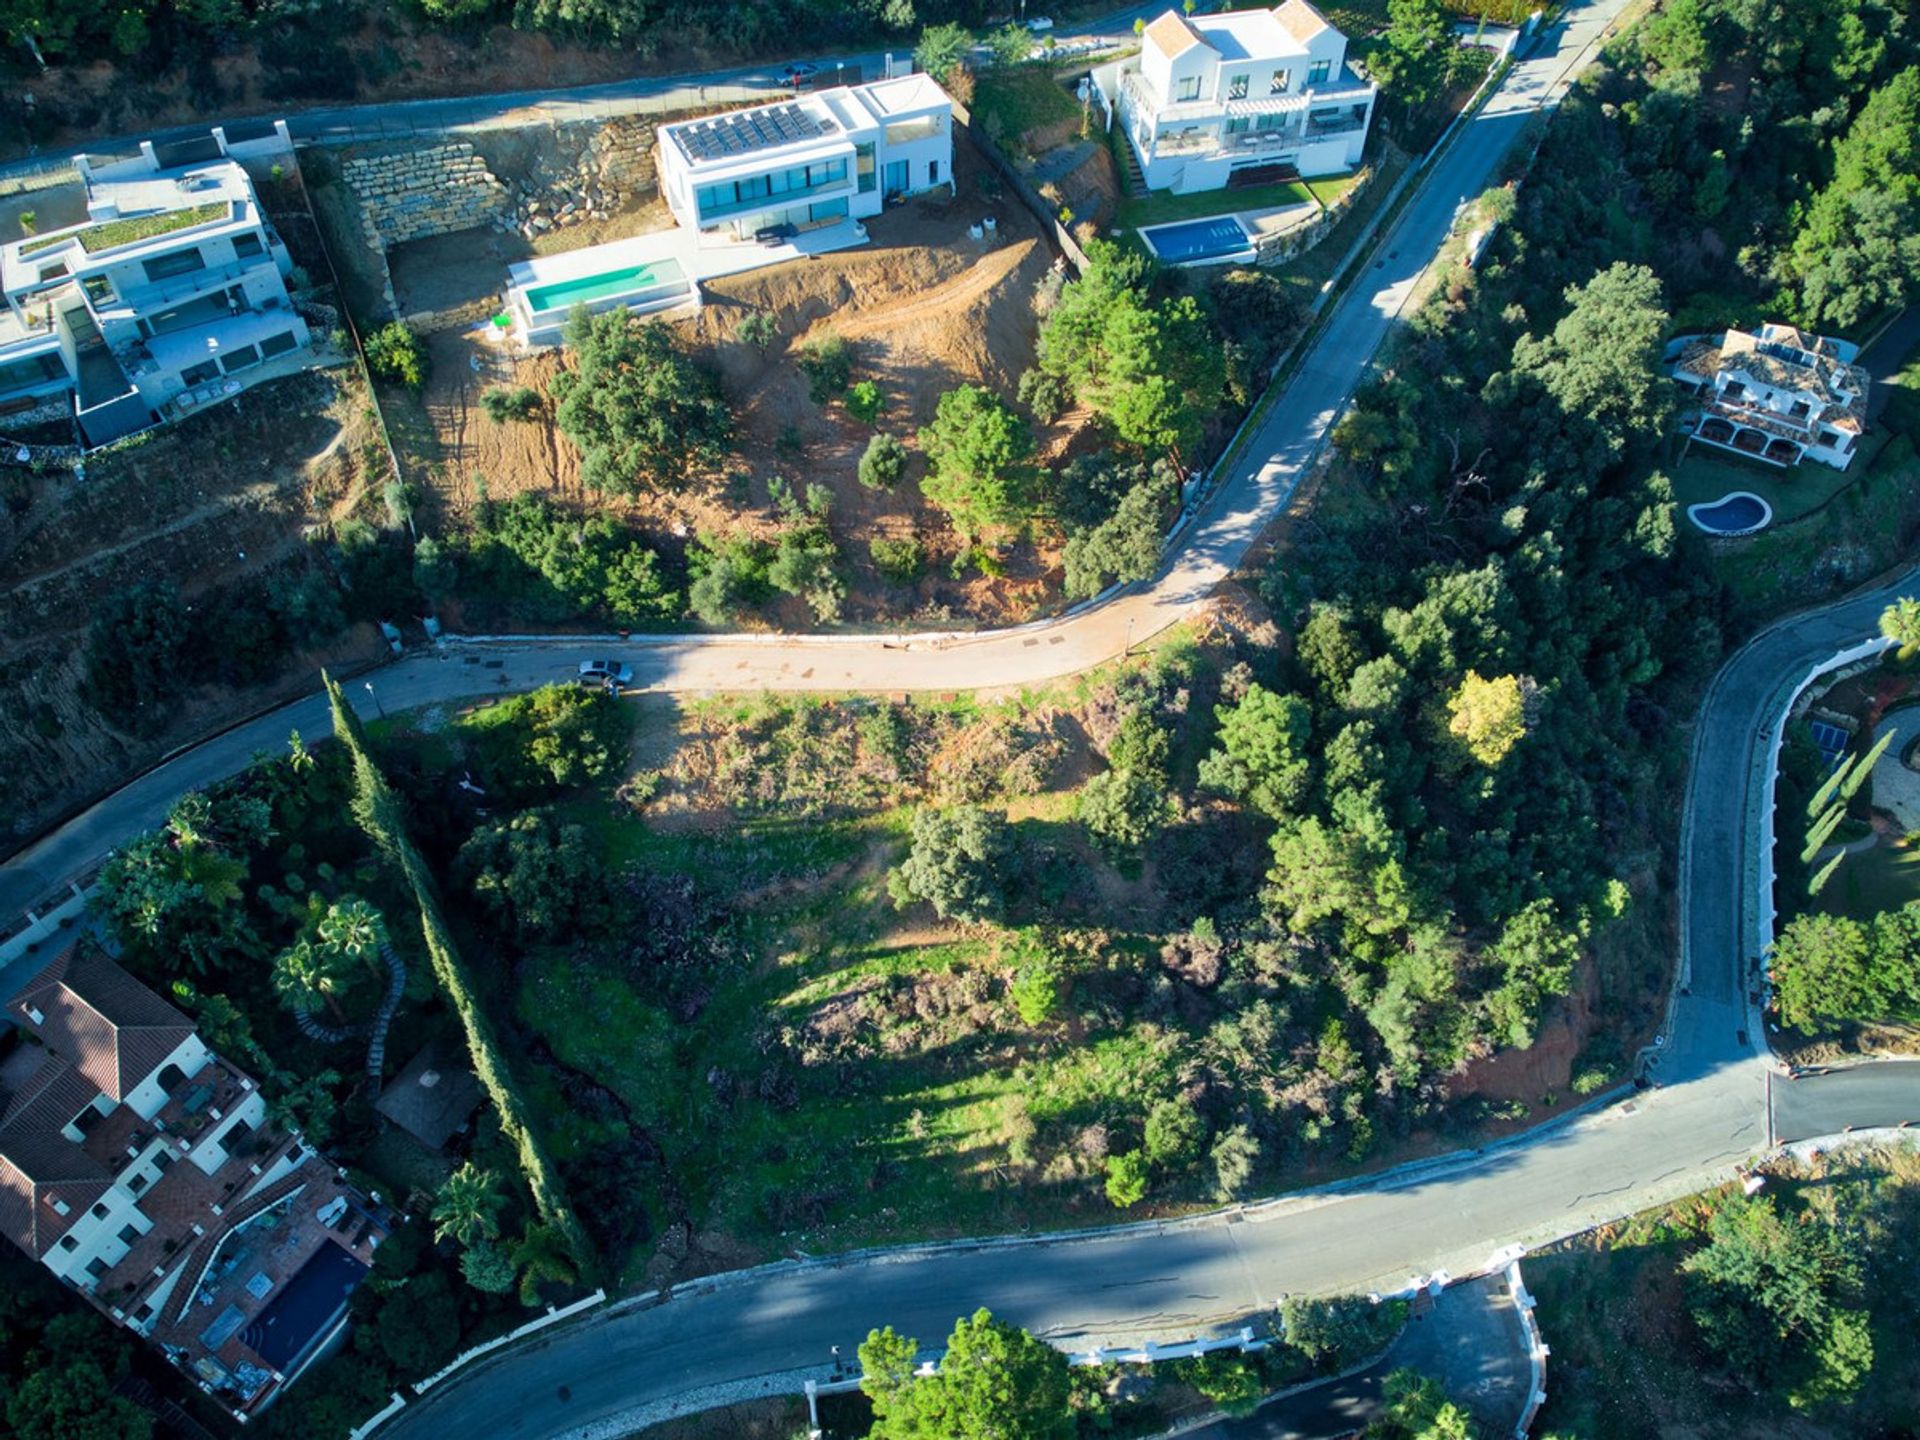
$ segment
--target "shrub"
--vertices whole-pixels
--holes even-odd
[[[917,899],[929,902],[941,917],[973,921],[996,918],[1004,906],[1004,871],[1009,843],[1005,818],[998,813],[963,805],[948,809],[922,808],[912,817],[910,855],[889,875],[889,890],[897,906],[903,908]]]
[[[1117,1208],[1129,1208],[1144,1199],[1148,1186],[1148,1163],[1143,1153],[1136,1150],[1108,1157],[1105,1190],[1108,1200]]]
[[[743,343],[752,345],[763,353],[767,351],[777,337],[777,327],[771,316],[761,312],[753,312],[744,317],[736,328],[735,338]]]
[[[851,378],[853,362],[853,349],[845,339],[836,335],[829,335],[802,347],[796,363],[808,381],[809,396],[814,404],[822,406],[847,391]]]
[[[922,574],[925,562],[924,550],[919,540],[913,537],[895,538],[880,536],[869,541],[870,554],[877,570],[891,583],[904,586],[916,583]]]
[[[886,408],[885,396],[877,383],[871,380],[864,380],[853,383],[849,388],[844,403],[849,414],[860,423],[872,425]]]
[[[866,488],[877,490],[891,489],[903,477],[909,453],[905,445],[894,435],[880,433],[871,438],[858,464],[858,480]]]
[[[643,322],[622,309],[593,316],[578,305],[565,326],[564,337],[575,367],[554,378],[555,422],[583,454],[582,483],[589,489],[629,494],[646,487],[677,487],[698,471],[717,464],[732,434],[732,412],[721,396],[714,376],[689,357],[673,331],[659,319]]]
[[[782,535],[767,574],[768,582],[782,592],[805,597],[818,622],[829,623],[837,619],[847,590],[846,582],[838,572],[838,550],[826,526],[818,522],[792,528]]]
[[[1161,786],[1148,777],[1125,769],[1106,771],[1089,779],[1081,790],[1078,802],[1078,816],[1096,843],[1110,852],[1133,851],[1150,839],[1165,818],[1166,803]]]
[[[493,387],[483,392],[480,398],[480,406],[489,419],[498,424],[513,420],[525,421],[534,419],[541,412],[541,396],[531,386]]]
[[[1070,408],[1073,398],[1070,387],[1061,377],[1037,368],[1029,368],[1020,378],[1017,389],[1017,399],[1040,423],[1050,423]]]
[[[1258,1366],[1246,1355],[1214,1352],[1177,1361],[1174,1368],[1174,1376],[1192,1387],[1229,1417],[1239,1418],[1251,1415],[1259,1406],[1265,1388]]]
[[[1143,1148],[1149,1161],[1164,1168],[1180,1169],[1190,1165],[1197,1156],[1204,1136],[1204,1127],[1199,1117],[1190,1106],[1178,1100],[1168,1099],[1156,1103],[1148,1114],[1144,1127]]]
[[[688,593],[689,608],[700,619],[713,626],[727,623],[742,609],[764,602],[773,593],[768,573],[773,556],[771,547],[744,534],[720,539],[703,535],[688,548],[689,564],[694,578]]]
[[[1060,1001],[1061,979],[1058,965],[1050,959],[1043,958],[1022,968],[1009,987],[1009,997],[1022,1022],[1031,1026],[1043,1024],[1057,1012]]]
[[[1027,421],[989,391],[975,385],[963,385],[939,398],[933,423],[920,431],[920,445],[929,458],[931,472],[921,485],[926,499],[947,512],[962,534],[974,534],[983,526],[1015,522],[1031,509],[1033,439]]]
[[[367,336],[364,347],[367,366],[375,377],[417,391],[424,387],[430,371],[429,358],[421,338],[403,322],[393,321]]]

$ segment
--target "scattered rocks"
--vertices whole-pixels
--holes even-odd
[[[655,190],[656,180],[653,157],[655,122],[644,117],[624,117],[559,127],[554,133],[550,154],[535,163],[527,179],[513,184],[513,207],[501,228],[517,230],[527,237],[554,228],[565,228],[603,219]]]

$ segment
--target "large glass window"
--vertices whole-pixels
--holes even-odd
[[[0,367],[0,396],[17,389],[29,388],[52,380],[65,378],[67,372],[57,353],[48,353],[13,362]]]
[[[211,361],[205,361],[186,368],[181,371],[181,381],[188,386],[195,386],[217,378],[220,372],[217,365]],[[164,1151],[156,1159],[168,1159]]]
[[[206,268],[205,258],[198,247],[189,247],[144,261],[143,268],[149,281],[156,281]]]
[[[292,351],[296,343],[292,332],[284,332],[267,338],[260,343],[260,350],[263,358],[269,358]]]
[[[1231,100],[1242,100],[1247,98],[1249,85],[1249,76],[1245,74],[1240,74],[1230,77],[1227,97]]]
[[[229,374],[259,363],[260,355],[256,346],[250,344],[238,347],[226,353],[221,357],[223,366]]]
[[[1325,60],[1317,60],[1311,65],[1308,72],[1307,81],[1308,85],[1315,85],[1323,83],[1329,78],[1331,61]]]
[[[1177,88],[1176,101],[1181,102],[1193,101],[1199,99],[1201,82],[1198,76],[1180,80]]]
[[[738,208],[790,194],[800,194],[846,181],[848,173],[847,160],[843,158],[786,168],[771,174],[748,177],[698,188],[696,196],[701,215],[707,219],[737,212]]]
[[[856,170],[859,193],[871,193],[877,185],[876,162],[876,145],[871,142],[861,144],[856,147]]]
[[[903,145],[935,137],[941,133],[941,120],[938,114],[889,124],[884,131],[885,143],[889,146]]]
[[[1273,72],[1270,82],[1270,94],[1278,95],[1286,93],[1290,87],[1290,69],[1278,69]]]
[[[260,235],[250,232],[236,237],[233,243],[236,256],[243,259],[255,257],[261,254],[264,248]]]

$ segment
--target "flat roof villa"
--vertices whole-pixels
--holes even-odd
[[[1346,68],[1347,38],[1305,0],[1286,0],[1271,8],[1185,16],[1170,8],[1145,27],[1139,57],[1093,72],[1111,117],[1116,111],[1149,189],[1185,194],[1351,171],[1362,157],[1378,88]]]
[[[952,101],[931,77],[913,74],[856,86],[839,87],[769,104],[659,127],[655,157],[660,189],[679,225],[674,229],[515,264],[509,270],[508,308],[518,340],[531,344],[554,344],[573,305],[647,313],[699,302],[699,282],[810,254],[820,254],[866,242],[862,220],[899,198],[952,184]]]
[[[297,1134],[276,1127],[252,1078],[206,1047],[188,1018],[83,941],[54,958],[9,1004],[9,1017],[45,1048],[13,1056],[0,1102],[0,1232],[115,1322],[143,1338],[241,1420],[257,1413],[330,1346],[347,1325],[347,1304],[387,1231],[385,1218]]]
[[[1872,378],[1855,361],[1859,350],[1851,343],[1768,322],[1755,333],[1731,329],[1719,335],[1681,337],[1669,346],[1671,377],[1700,402],[1699,413],[1681,421],[1696,441],[1786,469],[1808,458],[1843,471],[1851,465],[1866,427],[1866,406]]]
[[[304,351],[312,339],[306,322],[294,309],[284,281],[293,268],[285,246],[264,216],[245,170],[210,138],[200,158],[166,167],[150,145],[136,158],[98,164],[83,156],[75,163],[87,191],[87,221],[0,245],[0,420],[41,420],[69,414],[85,446],[101,445],[241,390],[258,366]]]

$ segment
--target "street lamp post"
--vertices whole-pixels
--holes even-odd
[[[384,719],[384,709],[371,681],[363,682],[363,687],[375,703],[378,718]]]

